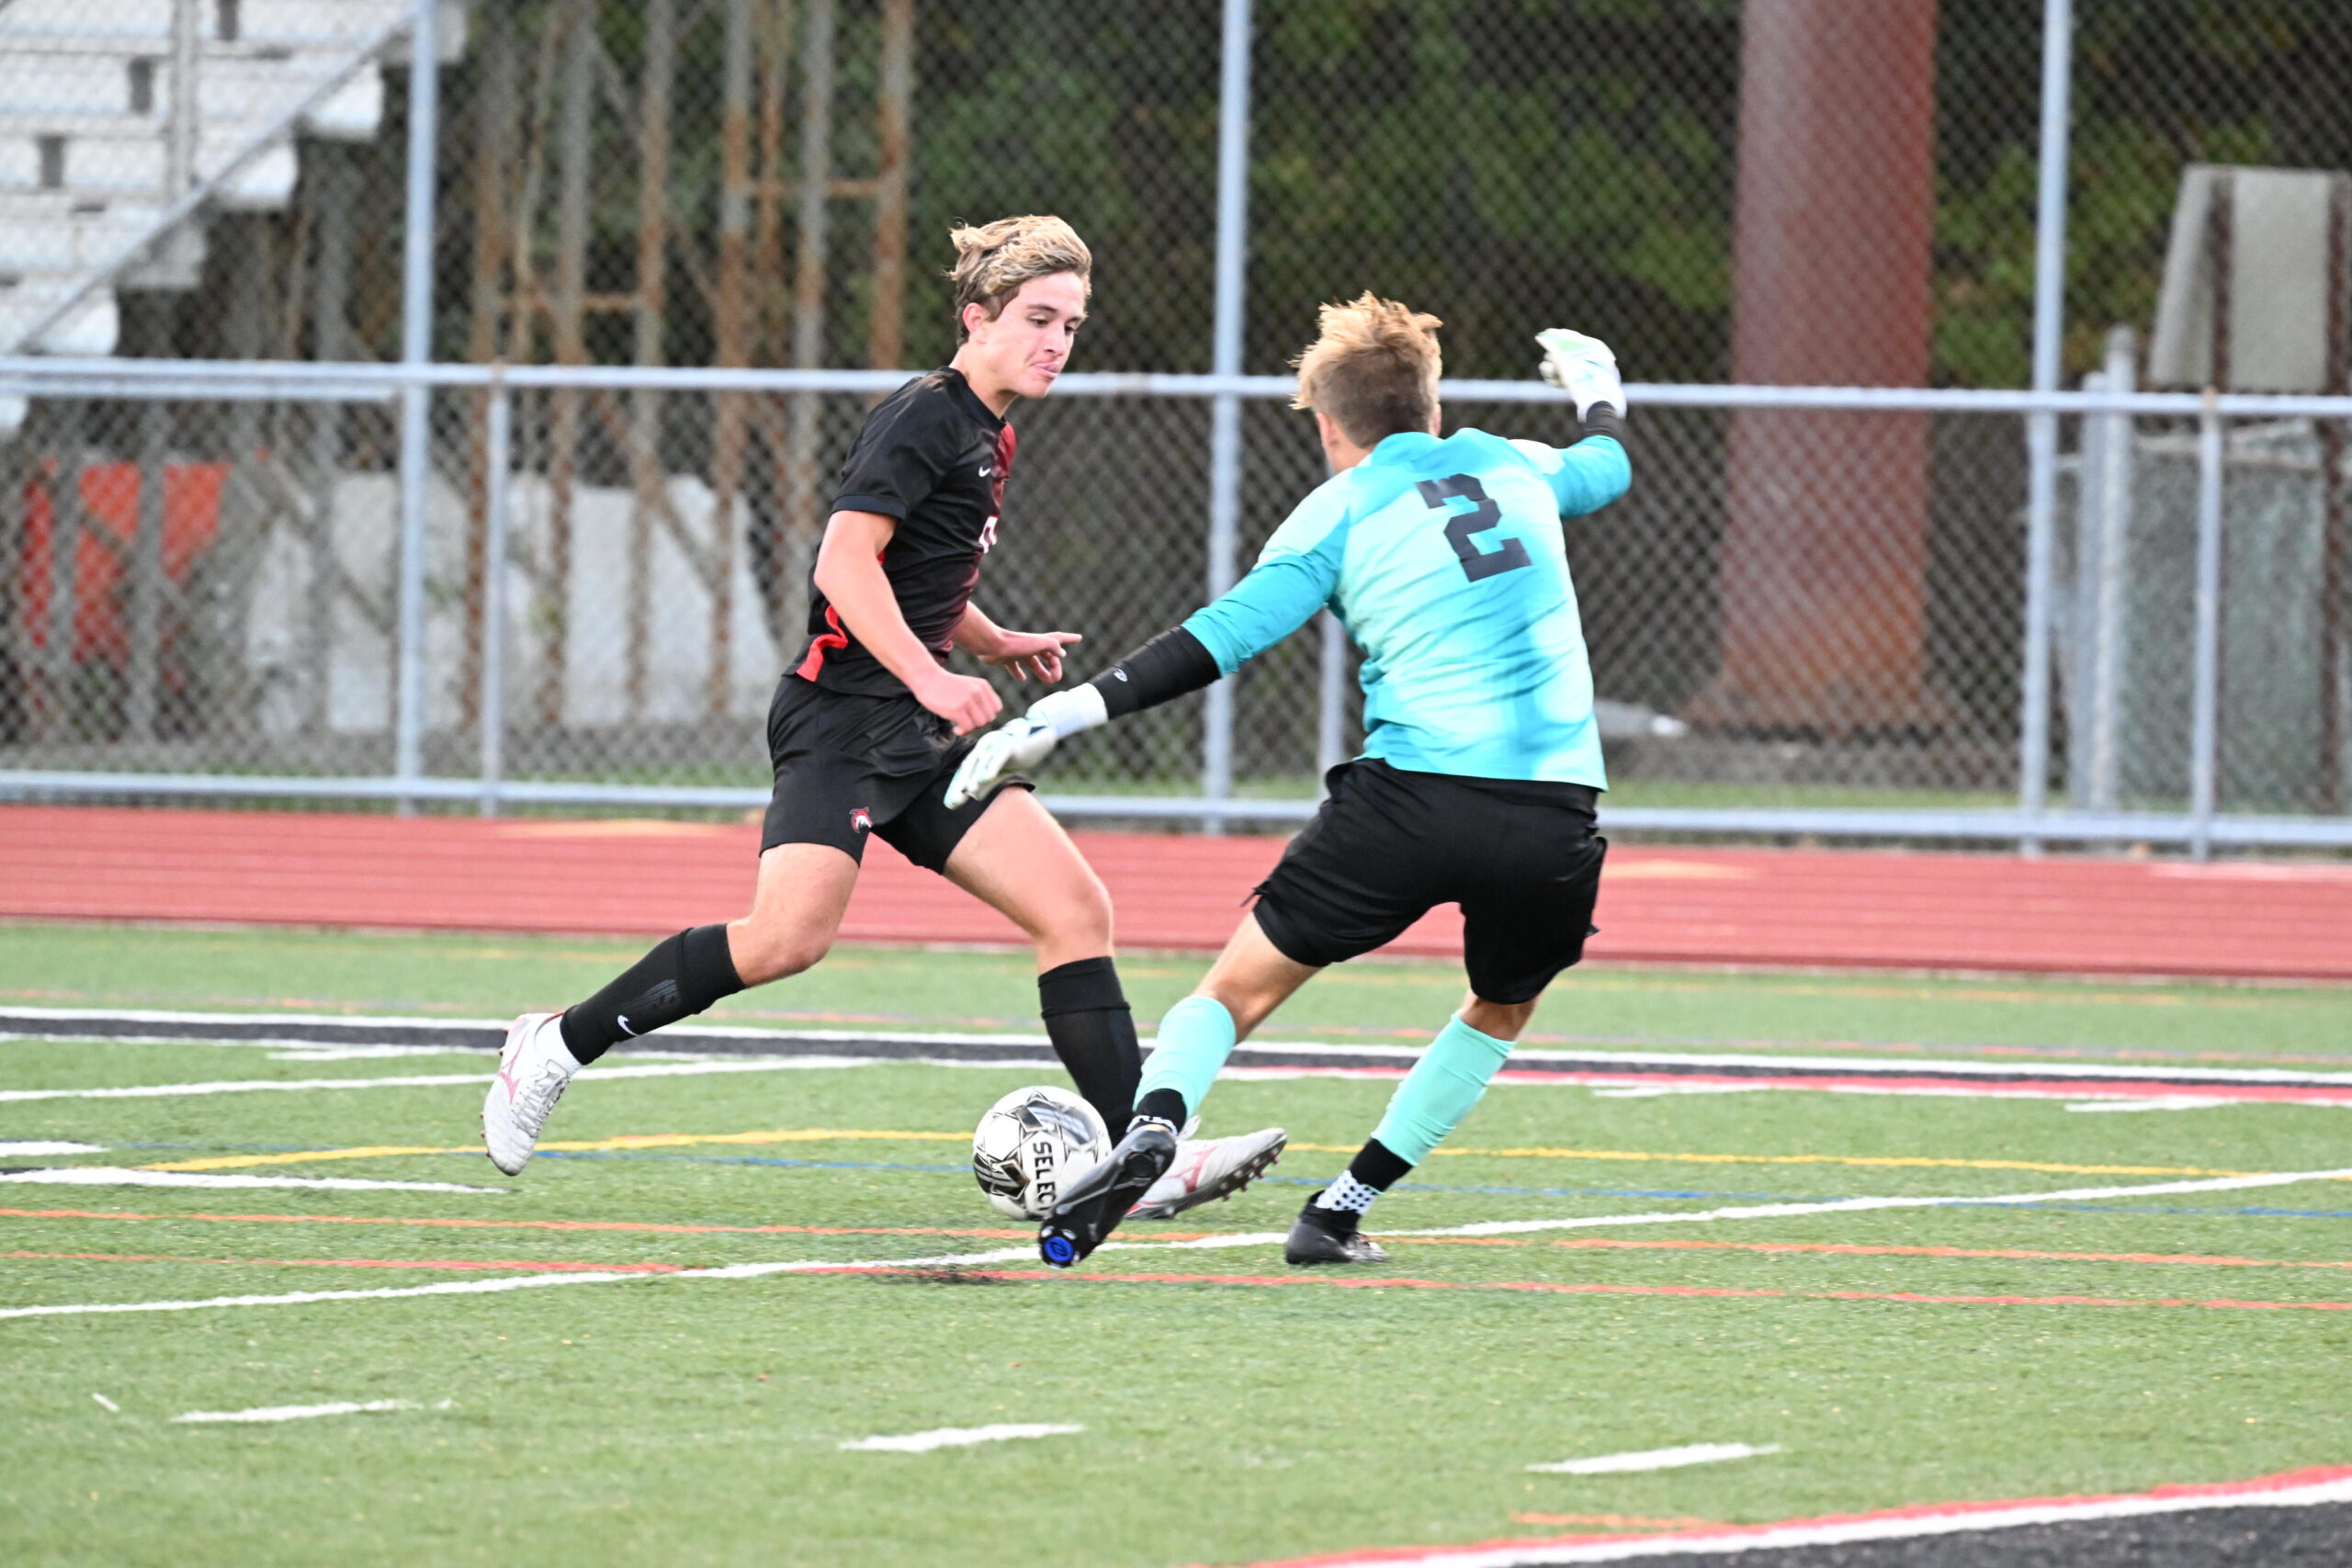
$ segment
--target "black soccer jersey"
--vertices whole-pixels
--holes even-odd
[[[1003,486],[1015,455],[1015,432],[979,400],[959,371],[944,367],[905,385],[878,404],[867,417],[846,460],[831,511],[856,510],[894,517],[899,525],[880,561],[907,625],[943,665],[978,580],[982,558],[995,543]],[[909,690],[854,637],[812,581],[808,646],[794,673],[829,690],[867,695],[907,695]]]

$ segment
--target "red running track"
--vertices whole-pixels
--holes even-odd
[[[2352,980],[2352,865],[2182,863],[1927,853],[1619,845],[1611,851],[1591,955],[1613,961]],[[0,806],[0,916],[38,919],[149,919],[324,926],[660,934],[740,912],[752,888],[756,828],[642,820],[586,821],[194,811]],[[1282,846],[1273,839],[1080,832],[1076,836],[1113,894],[1124,946],[1197,950],[1220,946]],[[1007,921],[875,841],[842,933],[851,940],[1015,943],[1021,936]],[[1419,923],[1388,951],[1442,956],[1459,953],[1459,915],[1448,908]]]

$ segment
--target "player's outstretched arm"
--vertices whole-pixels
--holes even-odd
[[[1010,777],[1042,764],[1060,739],[1100,726],[1114,718],[1210,685],[1223,674],[1214,655],[1192,632],[1180,626],[1160,635],[1088,683],[1044,696],[1022,716],[986,734],[965,758],[945,792],[945,803],[951,809],[989,794]]]
[[[1027,633],[1000,627],[975,605],[969,604],[951,636],[952,644],[987,664],[1009,670],[1019,682],[1034,678],[1044,684],[1057,683],[1062,676],[1066,647],[1083,640],[1081,634],[1068,632]]]
[[[1042,698],[1022,716],[984,736],[960,765],[944,795],[951,809],[992,792],[1012,774],[1041,764],[1062,738],[1202,689],[1295,632],[1328,603],[1336,584],[1343,512],[1311,497],[1274,536],[1256,566],[1226,594],[1137,649],[1087,684]]]

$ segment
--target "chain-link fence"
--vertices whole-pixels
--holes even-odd
[[[1560,319],[1606,336],[1655,394],[1637,412],[1634,492],[1569,536],[1623,824],[1725,829],[2037,837],[2045,801],[2092,837],[2178,836],[2170,814],[2339,817],[2346,772],[2341,408],[2240,404],[2217,454],[2187,404],[2069,402],[2046,460],[2020,435],[2029,403],[1714,395],[1702,384],[1988,389],[2027,382],[2035,286],[2047,20],[2073,15],[2062,369],[2119,389],[2152,381],[2109,332],[2154,326],[2185,164],[2352,167],[2352,110],[2328,86],[2352,55],[2352,12],[2324,1],[1815,1],[1197,0],[1115,11],[1064,0],[532,0],[435,6],[435,113],[413,121],[412,0],[142,0],[99,22],[59,0],[0,9],[0,327],[51,353],[356,367],[334,402],[253,375],[190,386],[1,372],[0,784],[98,772],[387,782],[502,779],[509,796],[738,802],[760,784],[757,715],[801,638],[808,565],[840,457],[882,378],[700,380],[670,367],[925,366],[951,353],[944,231],[1012,210],[1062,211],[1098,256],[1081,371],[1256,374],[1135,390],[1073,379],[1017,416],[1024,453],[982,600],[1002,620],[1084,631],[1087,666],[1181,618],[1322,477],[1317,451],[1274,381],[1324,299],[1374,288],[1440,314],[1453,377],[1525,378],[1535,328]],[[1295,814],[1355,740],[1351,649],[1327,627],[1273,651],[1212,703],[1186,702],[1072,747],[1056,781],[1085,806],[1174,814],[1204,792]],[[447,366],[520,366],[499,398],[457,369],[432,374],[428,473],[403,472],[397,389],[356,367],[401,357],[406,299],[430,301],[424,347]],[[1462,381],[1450,419],[1566,443],[1573,421],[1529,387]],[[413,130],[437,148],[435,199],[420,209],[402,148]],[[402,516],[417,521],[422,572],[403,576]]]
[[[256,370],[249,397],[122,397],[137,381],[119,370],[110,397],[43,396],[9,457],[0,780],[32,790],[103,771],[119,794],[200,790],[746,806],[765,780],[758,722],[777,675],[804,647],[813,529],[790,497],[838,466],[872,397],[870,374],[812,378],[821,389],[711,391],[517,371],[435,391],[416,638],[402,639],[396,414],[386,378],[352,371],[336,401],[291,397]],[[1622,818],[1636,823],[1869,832],[1873,808],[1902,831],[1951,836],[2007,831],[2018,775],[2024,479],[2016,412],[1877,410],[1710,406],[1706,389],[1669,388],[1637,419],[1635,490],[1568,536]],[[2173,418],[2088,415],[2062,468],[2057,784],[2072,811],[2046,831],[2163,837],[2156,813],[2293,818],[2342,810],[2346,688],[2319,669],[2321,460],[2309,419],[2239,420],[2213,447],[2227,504],[2209,517],[2195,399],[2140,395]],[[1157,393],[1084,377],[1023,416],[1023,460],[980,597],[1007,624],[1082,631],[1095,666],[1180,619],[1201,599],[1209,390],[1244,391],[1242,542],[1250,552],[1321,477],[1320,452],[1273,382],[1170,381]],[[1238,816],[1296,817],[1314,796],[1317,771],[1356,743],[1351,649],[1310,630],[1244,671],[1230,734]],[[1057,759],[1051,784],[1097,816],[1199,815],[1204,712],[1196,698],[1084,739]],[[1886,449],[1923,458],[1918,529],[1872,528],[1867,548],[1809,560],[1799,539],[1736,540],[1742,483],[1801,484],[1832,515],[1882,515]],[[1561,444],[1575,439],[1573,412],[1554,396],[1486,382],[1448,404],[1451,421]],[[396,777],[401,660],[418,668],[420,777]],[[1836,615],[1824,581],[1879,611],[1868,620]],[[1710,705],[1747,705],[1738,722],[1696,722]]]

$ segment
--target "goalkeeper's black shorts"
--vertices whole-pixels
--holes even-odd
[[[996,793],[951,810],[943,802],[947,784],[978,736],[956,737],[949,724],[909,695],[877,696],[835,692],[788,673],[779,682],[766,728],[775,782],[762,837],[762,852],[790,842],[834,846],[860,861],[866,838],[879,835],[916,865],[938,873]],[[999,787],[1033,787],[1017,777]]]
[[[1257,891],[1256,919],[1272,945],[1295,962],[1319,968],[1385,946],[1435,906],[1457,902],[1464,915],[1465,964],[1473,993],[1487,1001],[1509,1004],[1532,1000],[1564,969],[1580,961],[1591,923],[1607,842],[1595,832],[1596,791],[1577,784],[1474,779],[1398,770],[1379,760],[1361,760],[1331,770],[1325,804]]]

